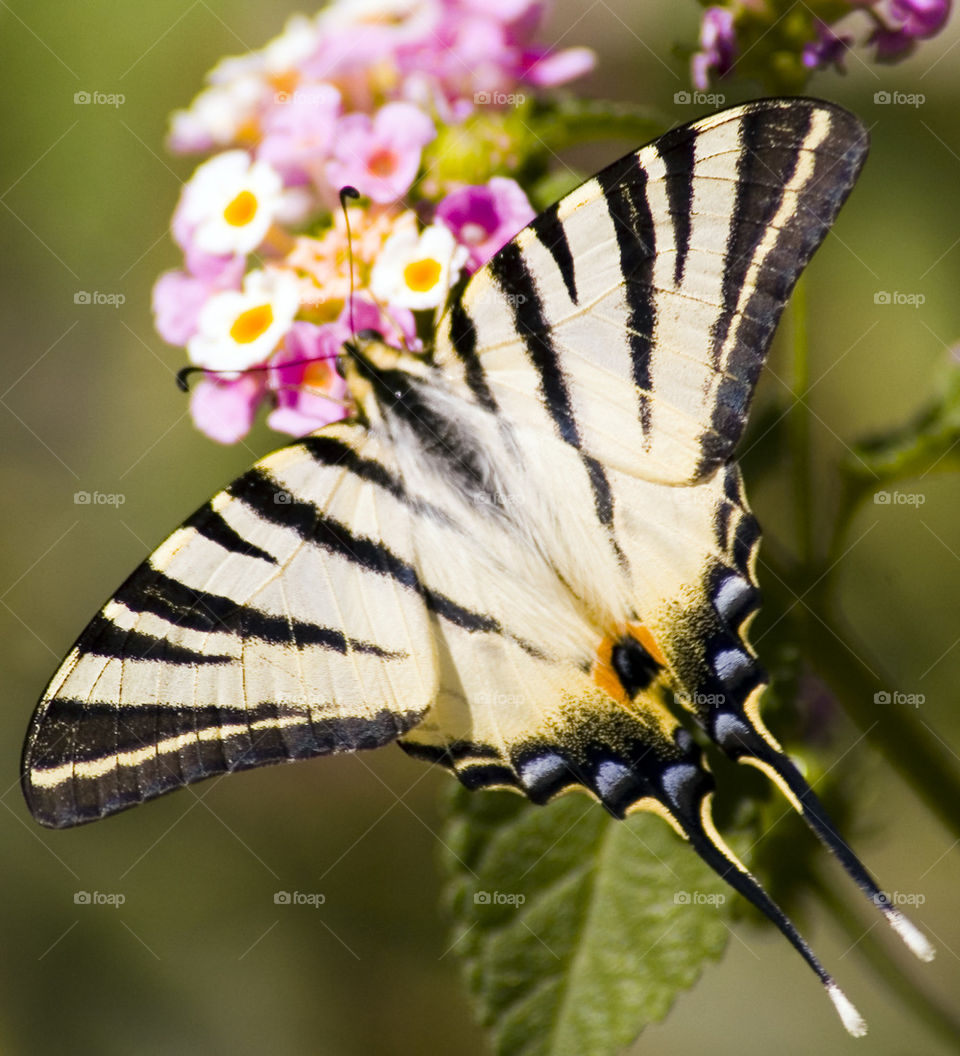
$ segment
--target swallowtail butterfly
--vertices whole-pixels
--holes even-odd
[[[428,355],[397,350],[365,334],[345,346],[340,360],[357,413],[267,456],[194,514],[123,584],[77,641],[43,696],[28,733],[23,766],[23,789],[35,819],[54,828],[88,822],[222,772],[396,743],[413,756],[449,767],[468,788],[512,787],[541,804],[573,785],[584,788],[615,816],[648,809],[664,817],[714,869],[776,924],[821,979],[851,1034],[863,1033],[864,1023],[794,927],[723,841],[710,818],[713,783],[700,748],[669,707],[674,692],[723,752],[768,774],[918,957],[934,955],[928,940],[889,902],[832,825],[818,799],[760,719],[759,702],[767,680],[745,636],[759,603],[754,569],[759,537],[733,456],[778,318],[800,272],[828,232],[864,161],[868,137],[858,119],[833,105],[802,98],[753,102],[680,127],[611,165],[536,218],[451,298]]]

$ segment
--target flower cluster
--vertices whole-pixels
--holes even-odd
[[[188,109],[173,114],[169,143],[176,153],[210,153],[184,187],[172,221],[172,235],[184,254],[184,267],[160,276],[152,296],[156,326],[164,340],[186,348],[191,363],[207,372],[194,389],[190,408],[197,427],[225,444],[244,437],[262,403],[270,404],[269,426],[298,436],[349,413],[348,395],[333,363],[351,328],[377,330],[392,344],[415,349],[459,275],[478,268],[535,215],[523,187],[503,173],[523,159],[469,140],[496,136],[529,92],[565,82],[591,69],[593,56],[579,47],[553,53],[533,42],[543,5],[537,0],[338,0],[315,17],[292,17],[281,35],[256,52],[223,60],[208,76],[208,84]],[[469,183],[455,178],[449,161],[452,132],[461,134],[459,149],[472,158]],[[360,200],[343,210],[338,197],[343,186],[357,188]]]
[[[756,76],[773,88],[799,90],[813,70],[832,66],[841,71],[847,51],[857,43],[872,47],[875,62],[895,62],[915,51],[917,41],[935,36],[945,25],[950,12],[950,0],[812,0],[808,5],[778,0],[768,3],[755,0],[728,0],[723,4],[707,7],[701,23],[700,46],[691,59],[692,80],[699,89],[706,90],[712,77],[723,77],[736,66],[746,76]],[[854,36],[859,23],[863,32]],[[838,32],[840,22],[844,31]]]

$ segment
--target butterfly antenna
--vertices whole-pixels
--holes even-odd
[[[345,186],[340,189],[339,198],[343,213],[346,230],[348,258],[350,274],[349,279],[349,313],[351,335],[354,339],[357,335],[354,317],[354,263],[352,249],[352,239],[347,204],[347,199],[356,200],[360,198],[359,190],[351,186]]]
[[[190,380],[191,376],[198,373],[205,376],[214,375],[228,375],[231,380],[235,380],[239,377],[251,374],[264,373],[278,368],[268,364],[261,366],[256,366],[239,370],[231,370],[221,369],[215,370],[197,366],[182,367],[176,374],[176,383],[179,390],[186,393],[190,392]],[[283,363],[283,367],[299,366],[336,358],[336,353],[327,353]],[[324,398],[330,399],[334,402],[342,402],[324,394]],[[292,385],[283,387],[293,389],[297,389],[302,386]]]
[[[876,908],[882,912],[887,922],[919,960],[932,961],[937,950],[926,936],[902,913],[895,907],[836,829],[822,803],[794,764],[766,729],[748,700],[740,717],[735,740],[722,745],[729,756],[740,762],[757,767],[775,782],[817,837],[836,857],[844,869]],[[752,715],[754,721],[747,724],[747,714]]]
[[[867,1025],[857,1010],[824,967],[791,921],[726,843],[715,827],[712,817],[711,804],[713,792],[708,792],[684,797],[688,809],[678,809],[679,803],[675,800],[666,804],[687,836],[693,848],[708,865],[725,881],[763,913],[781,932],[800,954],[821,981],[845,1028],[854,1037],[863,1036],[867,1031]]]

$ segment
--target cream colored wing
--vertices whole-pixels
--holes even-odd
[[[667,484],[685,484],[704,478],[731,456],[744,426],[753,390],[781,311],[799,273],[823,239],[856,179],[868,146],[863,125],[843,109],[811,99],[761,100],[725,111],[675,130],[608,167],[541,215],[472,279],[441,327],[437,359],[477,401],[513,421],[539,426],[603,465]]]
[[[415,725],[435,697],[438,673],[430,612],[453,602],[425,591],[413,566],[414,519],[389,455],[359,426],[339,425],[268,456],[192,516],[124,584],[80,638],[49,685],[31,724],[24,755],[24,790],[32,813],[43,824],[59,827],[92,820],[214,774],[276,762],[382,745]]]

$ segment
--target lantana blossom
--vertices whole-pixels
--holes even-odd
[[[272,268],[247,272],[242,290],[217,293],[209,299],[199,314],[197,333],[189,341],[187,347],[191,362],[212,371],[240,371],[264,362],[289,329],[300,307],[300,283],[290,271]]]
[[[265,161],[253,161],[244,150],[231,150],[215,157],[198,168],[184,190],[177,223],[185,243],[192,243],[203,252],[216,255],[245,254],[255,250],[263,241],[281,207],[284,186],[279,173]]]
[[[275,430],[293,435],[302,435],[344,417],[348,412],[346,383],[336,369],[336,358],[351,332],[339,322],[319,325],[296,321],[287,333],[281,350],[271,361],[268,384],[276,394],[276,406],[267,419],[267,424]]]
[[[373,268],[370,284],[374,296],[390,304],[409,309],[427,309],[441,306],[468,257],[468,250],[457,243],[450,229],[440,224],[430,225],[419,233],[412,213],[402,218],[385,244]]]
[[[185,186],[171,224],[185,264],[159,277],[152,298],[157,329],[165,340],[185,347],[190,361],[207,372],[194,387],[190,411],[197,426],[219,442],[232,443],[246,433],[263,404],[271,427],[297,436],[349,413],[351,396],[334,366],[346,342],[364,330],[374,330],[395,347],[420,351],[462,270],[476,271],[534,215],[523,187],[505,176],[547,149],[511,116],[540,89],[568,81],[592,68],[593,54],[582,47],[551,52],[534,38],[545,7],[540,0],[337,0],[315,16],[295,16],[265,48],[219,61],[191,105],[173,115],[169,143],[176,152],[212,152]],[[343,208],[340,192],[349,185],[362,196]],[[456,157],[468,162],[470,177],[460,177]]]
[[[468,186],[455,191],[445,197],[437,207],[435,219],[445,224],[468,250],[468,270],[473,271],[484,264],[508,241],[533,219],[535,214],[524,191],[514,180],[504,177],[492,177],[485,186]]]
[[[422,148],[435,137],[436,132],[432,121],[423,111],[409,103],[398,102],[385,105],[372,118],[366,114],[356,113],[347,115],[337,125],[332,159],[327,166],[327,178],[335,186],[351,185],[375,202],[386,203],[398,200],[409,190],[419,170]]]
[[[723,77],[737,65],[742,75],[763,80],[771,90],[798,91],[814,70],[832,67],[842,71],[845,54],[858,43],[873,47],[873,60],[880,63],[899,62],[915,51],[918,41],[930,38],[943,30],[951,9],[950,0],[840,0],[830,5],[794,5],[786,21],[779,6],[752,0],[720,0],[705,11],[701,24],[700,49],[692,55],[692,81],[697,88],[705,91],[712,76]]]

